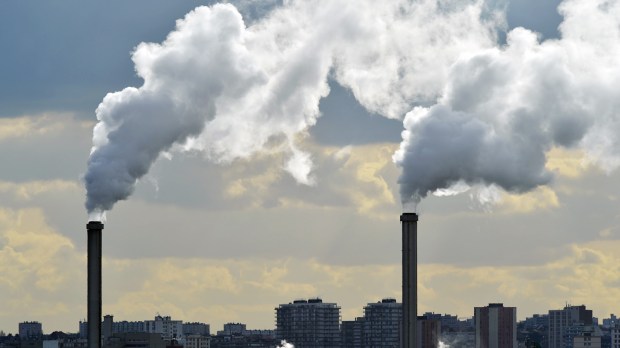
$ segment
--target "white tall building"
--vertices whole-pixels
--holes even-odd
[[[152,320],[144,320],[145,328],[146,332],[151,333],[159,333],[164,340],[168,340],[181,338],[183,331],[183,325],[181,320],[172,320],[170,316],[162,316],[158,315]]]

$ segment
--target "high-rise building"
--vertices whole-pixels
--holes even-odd
[[[368,303],[364,308],[364,317],[359,317],[352,321],[343,321],[341,326],[342,340],[343,347],[348,348],[360,348],[364,347],[383,348],[399,348],[401,339],[402,303],[397,303],[395,299],[384,299],[376,303]]]
[[[101,334],[103,342],[106,342],[112,335],[114,333],[113,328],[114,321],[113,320],[113,316],[111,315],[104,315],[104,317],[103,321],[101,325]]]
[[[441,334],[441,324],[440,320],[436,319],[430,319],[425,316],[418,316],[416,322],[416,338],[417,342],[416,344],[416,348],[435,348],[439,347],[439,341]]]
[[[341,342],[343,348],[358,348],[362,347],[364,329],[365,319],[362,317],[358,317],[351,321],[342,321],[341,328]]]
[[[516,307],[505,307],[500,303],[492,303],[485,307],[475,307],[474,313],[474,317],[476,332],[476,348],[517,348],[516,319]]]
[[[43,334],[42,329],[42,325],[40,322],[32,321],[28,321],[26,322],[22,322],[18,324],[18,329],[19,335],[21,339],[29,339],[42,337]]]
[[[364,347],[397,348],[400,346],[400,324],[402,320],[402,303],[397,303],[395,299],[384,299],[380,302],[367,304],[364,308],[364,318],[365,322],[363,328],[363,333]]]
[[[566,305],[564,309],[558,310],[549,310],[549,348],[563,348],[570,343],[565,341],[566,332],[568,327],[575,326],[576,324],[587,325],[592,325],[592,311],[586,309],[585,305],[575,306]]]
[[[151,333],[159,333],[164,340],[169,340],[176,339],[181,337],[183,328],[182,325],[182,321],[178,320],[172,320],[170,316],[164,316],[158,315],[152,320],[144,320],[145,328],[146,332]]]
[[[296,300],[292,303],[286,304],[282,304],[276,308],[276,338],[287,341],[295,345],[296,348],[341,348],[340,329],[340,307],[333,303],[323,303],[320,298],[306,300]]]

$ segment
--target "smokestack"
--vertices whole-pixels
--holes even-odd
[[[88,313],[88,348],[101,348],[101,328],[102,294],[102,279],[101,275],[102,269],[101,265],[102,255],[102,231],[104,227],[103,223],[96,221],[90,221],[87,225],[88,243],[87,247],[88,259],[87,263],[88,281],[87,297]]]
[[[400,217],[402,228],[402,302],[403,309],[402,322],[402,337],[401,348],[415,348],[416,339],[417,299],[417,227],[418,215],[415,213],[403,213]]]

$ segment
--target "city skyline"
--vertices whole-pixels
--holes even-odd
[[[442,313],[430,311],[418,314],[418,319],[438,320],[444,323],[443,329],[453,332],[465,332],[475,330],[475,317],[480,308],[508,308],[511,312],[510,316],[515,318],[515,324],[524,325],[523,330],[532,329],[527,325],[549,327],[550,322],[562,322],[566,323],[575,321],[587,326],[597,326],[607,329],[614,327],[619,323],[616,315],[612,313],[607,316],[597,316],[584,304],[578,305],[566,303],[563,308],[552,308],[540,311],[520,320],[516,318],[517,307],[510,307],[503,303],[488,303],[473,307],[471,316],[461,317],[448,313]],[[297,298],[281,304],[274,304],[275,319],[272,327],[248,327],[240,317],[237,321],[224,322],[221,327],[217,327],[206,321],[190,321],[160,313],[155,313],[150,317],[137,320],[128,320],[124,318],[119,318],[112,313],[108,313],[102,316],[102,325],[107,322],[113,322],[122,327],[122,332],[139,332],[148,331],[153,322],[163,320],[175,324],[167,326],[172,330],[181,325],[196,325],[203,326],[213,335],[220,332],[226,333],[227,327],[232,326],[242,328],[250,333],[259,333],[263,331],[277,331],[279,319],[281,325],[289,325],[296,320],[291,320],[291,313],[287,313],[282,317],[282,311],[297,307],[318,307],[327,308],[340,313],[341,309],[337,302],[324,302],[323,298],[316,297],[312,298]],[[391,325],[399,325],[402,312],[401,303],[392,298],[384,298],[377,301],[368,303],[363,306],[360,316],[352,318],[339,317],[340,331],[345,330],[344,326],[345,322],[350,324],[373,320],[377,322],[389,321]],[[54,332],[45,329],[44,323],[35,320],[31,321],[26,320],[15,324],[16,330],[12,331],[2,330],[5,335],[12,335],[19,334],[18,326],[22,330],[36,332],[25,336],[35,336],[48,335]],[[87,319],[78,321],[77,330],[64,332],[68,334],[78,334],[87,337]],[[305,317],[316,317],[332,322],[336,320],[327,314],[310,316],[302,311],[296,314]],[[589,319],[585,320],[577,314],[582,312],[589,313]],[[567,316],[563,321],[557,318],[561,315]],[[481,316],[488,321],[488,313]]]
[[[213,327],[242,318],[249,328],[264,328],[273,323],[272,306],[295,297],[321,297],[340,303],[343,318],[361,317],[363,305],[389,296],[400,300],[400,191],[398,181],[403,169],[392,162],[399,145],[406,111],[388,118],[380,116],[381,104],[372,104],[362,92],[343,85],[331,71],[317,100],[321,115],[297,137],[296,149],[310,155],[313,165],[306,177],[289,166],[289,152],[280,148],[278,133],[271,138],[274,148],[229,161],[220,153],[184,152],[177,148],[167,149],[137,185],[134,194],[109,211],[103,234],[103,311],[128,320],[151,317],[156,312],[193,321],[209,322]],[[0,42],[5,48],[5,63],[0,66],[0,159],[4,164],[0,176],[0,295],[5,301],[0,318],[0,329],[10,333],[10,326],[27,319],[43,322],[49,330],[72,331],[76,322],[86,317],[86,290],[84,182],[96,119],[95,111],[107,93],[142,84],[129,55],[140,42],[162,43],[177,21],[198,5],[214,5],[208,1],[137,1],[86,5],[71,0],[60,4],[0,3]],[[611,160],[606,165],[593,161],[586,149],[575,145],[563,147],[556,144],[545,152],[544,168],[555,176],[552,181],[520,194],[506,192],[498,186],[478,187],[452,197],[443,189],[419,203],[419,313],[430,311],[467,316],[477,306],[500,302],[519,308],[518,321],[535,313],[537,308],[562,308],[565,302],[585,304],[602,317],[620,311],[619,218],[616,205],[620,175]],[[532,0],[502,2],[488,0],[506,20],[492,47],[506,48],[507,32],[519,26],[538,32],[541,43],[563,38],[557,28],[563,19],[554,9],[561,1],[538,3]],[[287,6],[278,1],[238,1],[224,11],[241,13],[246,28],[252,28],[271,12]],[[407,101],[420,106],[432,105],[441,95],[434,95],[426,101]],[[444,25],[456,33],[455,24],[448,21],[428,25],[432,27]],[[528,41],[518,29],[511,38]],[[581,0],[566,0],[565,6],[582,4]],[[436,88],[441,92],[444,81],[438,80]]]

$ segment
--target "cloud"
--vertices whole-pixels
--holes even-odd
[[[568,150],[563,148],[553,147],[547,154],[547,158],[546,169],[560,175],[575,179],[578,178],[586,172],[589,168],[586,155],[583,151],[573,150]]]
[[[63,123],[58,120],[66,120],[72,117],[70,114],[57,114],[52,113],[33,116],[25,116],[13,118],[0,118],[0,140],[4,140],[12,138],[18,138],[42,135],[51,132],[57,132],[63,128]]]
[[[0,294],[5,300],[5,310],[0,317],[0,325],[6,328],[14,326],[16,313],[21,313],[23,320],[36,320],[45,322],[54,328],[56,318],[60,317],[67,318],[73,315],[79,316],[81,307],[77,302],[85,288],[82,284],[75,286],[75,280],[83,278],[85,266],[84,258],[76,252],[74,244],[66,237],[58,233],[49,227],[41,210],[32,208],[18,210],[0,209]]]
[[[435,301],[433,297],[420,296],[421,309],[439,312],[455,313],[461,316],[472,316],[473,306],[485,305],[490,302],[502,302],[506,305],[518,307],[518,318],[520,319],[535,313],[545,313],[550,309],[561,309],[566,301],[575,304],[585,304],[595,312],[595,316],[606,315],[610,308],[620,305],[612,300],[618,293],[615,287],[609,285],[618,280],[615,264],[619,261],[612,250],[619,242],[614,240],[609,246],[596,242],[580,245],[572,245],[563,256],[547,263],[538,265],[505,267],[501,266],[477,267],[468,268],[456,266],[429,264],[420,266],[420,281],[422,287],[432,289],[438,299],[451,299],[447,301]]]
[[[0,161],[3,165],[0,181],[19,183],[24,182],[37,182],[54,180],[71,181],[78,181],[80,172],[84,170],[84,163],[88,155],[89,132],[94,123],[87,121],[80,120],[73,114],[43,113],[39,114],[6,119],[0,118]]]
[[[4,182],[0,181],[0,194],[9,194],[13,199],[21,201],[29,201],[42,194],[44,194],[62,191],[81,191],[79,182],[75,181],[55,180],[49,181],[37,181],[22,183]]]
[[[518,195],[506,193],[502,194],[499,203],[497,203],[499,210],[505,213],[520,213],[522,214],[537,211],[557,208],[560,204],[557,194],[551,189],[547,187],[541,187],[537,189],[524,194]]]

